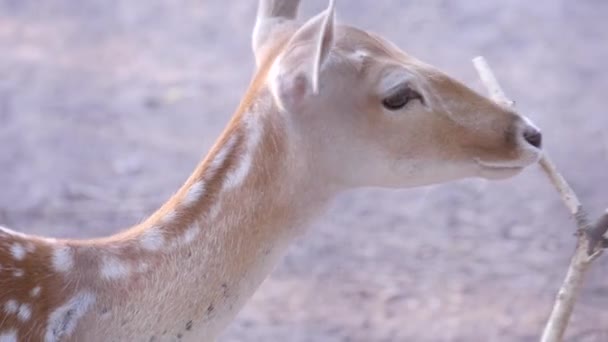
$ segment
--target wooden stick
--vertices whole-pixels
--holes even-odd
[[[575,304],[577,296],[583,283],[584,276],[592,261],[600,255],[607,244],[604,235],[608,229],[608,211],[599,219],[595,225],[589,225],[588,216],[576,194],[557,169],[545,152],[539,163],[542,169],[559,193],[564,203],[570,212],[575,217],[578,228],[577,234],[578,238],[575,252],[572,258],[564,281],[559,291],[551,313],[541,337],[541,342],[561,342],[562,340]],[[492,99],[498,103],[513,106],[514,102],[507,98],[486,61],[480,56],[473,59],[473,63],[478,72],[483,83],[488,90]]]

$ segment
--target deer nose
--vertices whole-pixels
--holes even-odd
[[[531,145],[537,148],[541,148],[542,142],[542,135],[539,129],[536,128],[531,126],[527,126],[524,130],[523,132],[523,136],[526,142],[527,142]]]

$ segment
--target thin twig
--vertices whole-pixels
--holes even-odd
[[[558,293],[555,303],[542,335],[541,342],[561,342],[562,340],[575,304],[576,298],[581,288],[585,273],[589,267],[591,262],[597,258],[608,244],[604,236],[608,228],[608,211],[593,225],[589,225],[588,216],[576,194],[563,177],[545,152],[539,163],[542,169],[559,193],[564,203],[570,212],[575,217],[578,228],[578,234],[577,247],[573,256],[564,281]],[[488,90],[493,100],[504,105],[513,106],[514,102],[507,98],[486,61],[482,56],[473,59],[473,63],[479,74],[482,81]]]

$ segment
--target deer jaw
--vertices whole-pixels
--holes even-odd
[[[379,186],[386,187],[411,187],[470,177],[501,179],[516,175],[527,166],[538,161],[540,154],[540,133],[526,118],[482,96],[438,70],[404,53],[388,41],[367,32],[346,25],[334,25],[332,7],[328,11],[312,19],[296,31],[274,63],[268,81],[276,102],[290,123],[303,151],[315,168],[316,177],[339,187]],[[388,100],[406,102],[403,107],[388,109],[383,102]]]

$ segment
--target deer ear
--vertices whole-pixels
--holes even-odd
[[[319,81],[322,68],[327,59],[334,42],[334,10],[335,4],[334,0],[330,0],[328,9],[306,22],[292,37],[288,43],[283,55],[277,60],[271,82],[273,91],[280,104],[287,110],[297,110],[308,95],[318,94],[320,87]]]
[[[252,47],[258,67],[266,57],[268,50],[273,48],[276,43],[274,40],[283,33],[294,29],[296,22],[300,0],[260,0],[259,2],[256,20],[252,35]]]

